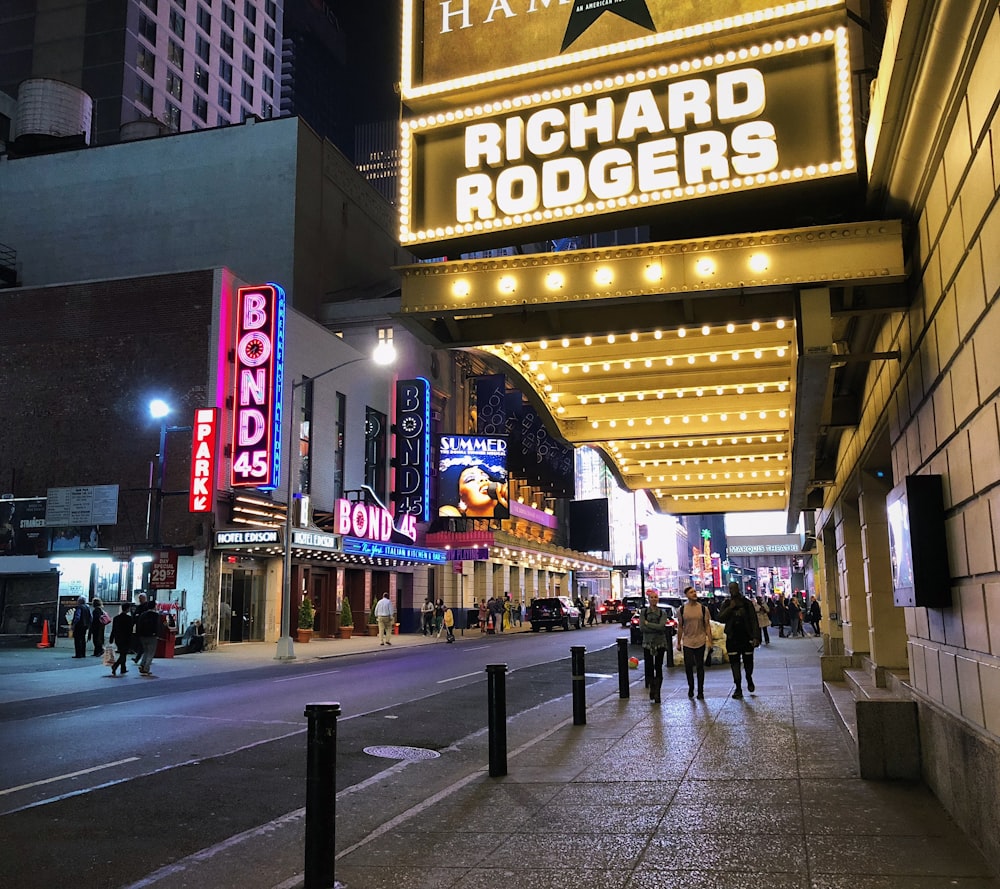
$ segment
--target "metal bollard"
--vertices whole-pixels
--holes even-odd
[[[492,778],[507,775],[506,705],[505,682],[506,664],[494,664],[486,666],[488,681],[488,718],[489,774]]]
[[[573,725],[586,725],[585,662],[584,657],[585,646],[571,646],[571,667],[573,698]]]
[[[308,720],[306,809],[305,820],[305,862],[304,889],[332,889],[335,885],[335,854],[336,749],[337,719],[341,711],[339,702],[307,704],[304,713]]]
[[[619,689],[619,695],[621,699],[628,699],[630,696],[630,689],[628,671],[628,638],[617,638],[617,645],[618,667]]]

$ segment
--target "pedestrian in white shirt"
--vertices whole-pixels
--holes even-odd
[[[390,638],[394,621],[394,609],[387,591],[376,605],[374,612],[379,628],[380,645],[392,645]]]

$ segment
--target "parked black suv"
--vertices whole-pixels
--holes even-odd
[[[532,631],[537,632],[543,628],[551,631],[556,625],[568,631],[571,627],[578,629],[582,627],[582,616],[580,612],[567,597],[538,598],[531,602],[529,613],[529,619]]]

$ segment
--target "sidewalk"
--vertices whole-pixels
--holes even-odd
[[[682,667],[668,672],[661,706],[647,700],[640,675],[626,701],[613,694],[589,707],[586,726],[564,725],[508,759],[508,776],[493,779],[482,773],[385,831],[340,852],[335,876],[349,889],[387,889],[397,886],[526,889],[612,889],[943,889],[1000,889],[1000,881],[923,785],[866,782],[858,778],[853,755],[822,691],[815,638],[775,641],[757,655],[756,692],[734,701],[728,664],[708,669],[705,702],[688,700]]]
[[[945,889],[1000,889],[1000,880],[923,785],[865,782],[858,777],[853,754],[823,692],[815,638],[775,640],[757,654],[756,692],[734,701],[728,664],[706,670],[706,701],[688,700],[682,667],[667,672],[660,706],[647,700],[640,671],[631,673],[631,698],[619,700],[615,679],[588,685],[587,725],[574,727],[566,699],[547,705],[568,714],[555,726],[539,718],[537,730],[511,725],[506,777],[489,778],[486,733],[396,778],[417,783],[417,790],[396,814],[368,812],[359,798],[338,803],[338,812],[361,807],[365,817],[338,824],[336,878],[347,889],[579,889]],[[159,875],[152,875],[148,885],[160,889],[201,885],[242,885],[250,889],[295,889],[302,886],[303,813],[296,813]],[[0,649],[0,701],[92,687],[97,658],[75,662],[66,639],[55,650]],[[246,643],[158,662],[158,672],[165,678],[215,670],[250,669],[274,662],[274,643]],[[358,636],[349,640],[318,640],[294,646],[297,659],[314,660],[378,649],[376,637]],[[575,633],[574,642],[603,645],[620,634],[612,627],[607,633]],[[405,647],[445,643],[419,635],[393,636],[393,644]]]

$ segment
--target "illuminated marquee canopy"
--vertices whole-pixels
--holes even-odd
[[[441,245],[514,229],[534,229],[594,215],[635,213],[676,202],[853,173],[856,167],[848,44],[845,28],[830,28],[706,56],[576,83],[566,87],[410,120],[402,124],[400,243],[419,252],[420,244]]]

